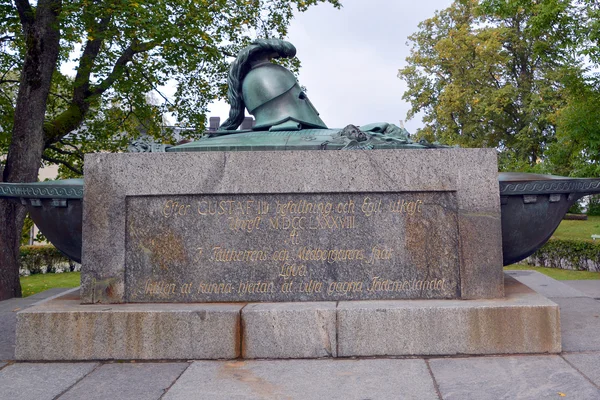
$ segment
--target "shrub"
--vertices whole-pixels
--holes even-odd
[[[77,264],[70,260],[52,245],[34,245],[32,246],[21,246],[20,251],[20,255],[21,275],[44,273],[62,271],[66,270],[73,271],[77,269]]]
[[[594,196],[589,196],[588,211],[588,215],[596,216],[600,216],[600,195],[592,195]]]
[[[600,241],[565,240],[561,239],[551,239],[526,260],[528,263],[536,266],[574,270],[587,271],[600,271]]]

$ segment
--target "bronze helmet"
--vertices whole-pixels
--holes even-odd
[[[319,118],[319,114],[310,101],[298,83],[294,75],[287,69],[271,62],[271,58],[284,57],[294,57],[295,49],[291,43],[277,39],[259,39],[243,50],[231,66],[228,82],[229,86],[228,96],[231,107],[229,118],[221,126],[216,135],[229,134],[238,127],[243,119],[244,108],[247,108],[249,113],[254,116],[256,121],[253,130],[295,130],[305,128],[327,129],[325,123]]]

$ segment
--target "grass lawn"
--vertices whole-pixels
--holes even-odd
[[[514,264],[503,268],[506,270],[534,270],[542,273],[556,280],[595,280],[600,279],[600,272],[578,271],[569,270],[565,270],[557,268],[551,268],[537,267],[531,266],[524,264]]]
[[[600,216],[588,216],[588,220],[585,221],[581,220],[563,220],[553,235],[554,238],[561,239],[575,239],[591,241],[591,234],[600,234]]]
[[[27,297],[51,288],[72,288],[80,285],[80,272],[68,272],[66,273],[59,273],[37,274],[19,278],[20,279],[23,297]]]

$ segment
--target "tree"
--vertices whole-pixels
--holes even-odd
[[[295,8],[301,11],[324,1],[339,7],[338,0],[201,0],[195,1],[167,0],[80,0],[69,2],[58,0],[37,0],[36,4],[25,0],[0,0],[0,89],[4,94],[14,90],[18,76],[18,92],[12,98],[9,93],[0,100],[3,110],[14,106],[13,118],[1,120],[0,146],[8,146],[2,179],[6,182],[27,182],[36,180],[42,158],[59,161],[57,154],[72,154],[80,150],[73,138],[81,144],[91,137],[73,134],[87,118],[90,126],[101,126],[104,119],[114,121],[114,113],[124,121],[134,113],[141,113],[137,120],[147,120],[153,113],[145,95],[174,78],[178,83],[175,101],[162,109],[174,112],[181,123],[200,127],[204,126],[206,106],[214,99],[224,97],[227,60],[254,37],[284,36]],[[20,295],[17,260],[19,238],[25,210],[20,206],[0,199],[0,300]],[[74,54],[76,75],[71,81],[59,73],[56,66],[66,63]],[[91,138],[100,142],[117,132],[104,129],[93,130]],[[49,99],[56,102],[53,107],[48,107]],[[90,109],[97,111],[91,120]]]
[[[449,7],[419,25],[419,31],[409,38],[412,48],[406,67],[399,71],[399,77],[407,82],[408,90],[403,97],[411,103],[409,118],[420,112],[424,113],[425,126],[418,134],[429,139],[470,147],[494,147],[500,150],[500,168],[515,170],[535,170],[550,145],[556,141],[556,113],[567,104],[565,89],[567,80],[582,81],[584,73],[581,55],[573,51],[578,39],[572,0],[552,0],[540,2],[528,0],[457,0]]]

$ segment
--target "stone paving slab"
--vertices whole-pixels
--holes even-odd
[[[14,360],[15,348],[15,335],[16,313],[10,312],[0,312],[0,360]]]
[[[578,353],[564,354],[563,357],[577,369],[583,374],[587,377],[598,386],[600,387],[600,352],[595,352],[591,353]]]
[[[588,297],[586,294],[560,281],[555,280],[537,271],[516,271],[510,270],[505,272],[506,274],[516,279],[546,297],[557,298]]]
[[[0,370],[0,399],[21,400],[51,400],[53,399],[83,378],[97,367],[98,363],[17,363]]]
[[[417,400],[438,399],[431,377],[424,361],[415,359],[326,360],[232,361],[228,362],[206,361],[194,362],[166,394],[162,399],[167,400],[209,399],[213,400],[228,399],[287,399],[316,400],[413,399]]]
[[[591,297],[596,299],[600,299],[600,280],[575,280],[573,281],[561,281],[565,284],[573,288],[582,292]]]
[[[572,400],[596,400],[600,398],[600,390],[581,375],[559,356],[513,356],[511,357],[491,357],[452,359],[435,359],[429,361],[432,371],[444,400],[457,400],[546,399],[557,399],[564,398]]]
[[[27,297],[21,298],[13,298],[6,300],[0,302],[0,313],[5,312],[16,312],[31,306],[44,300],[52,298],[61,295],[66,292],[76,290],[77,288],[72,289],[66,288],[53,288]]]
[[[79,382],[60,397],[60,400],[78,400],[82,399],[91,400],[116,400],[120,399],[135,400],[143,400],[160,399],[165,392],[190,364],[186,363],[127,363],[125,364],[107,364],[103,365]]]
[[[562,346],[563,352],[590,351],[600,351],[600,302],[591,298],[552,298],[551,300],[560,305],[561,323]]]

